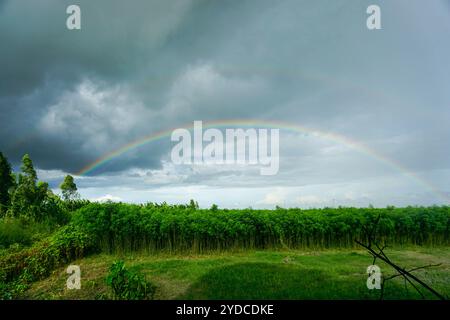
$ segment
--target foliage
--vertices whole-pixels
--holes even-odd
[[[5,249],[10,248],[24,247],[29,246],[41,239],[48,236],[60,226],[53,220],[48,221],[48,220],[40,222],[32,222],[18,218],[11,218],[7,217],[7,218],[0,219],[0,247]]]
[[[6,250],[6,254],[0,252],[0,297],[14,297],[30,283],[48,276],[52,270],[69,262],[93,252],[126,252],[138,250],[180,252],[206,252],[214,250],[284,248],[307,248],[311,249],[355,247],[354,238],[365,239],[363,226],[372,223],[379,215],[378,234],[380,240],[391,245],[418,245],[437,246],[450,244],[450,207],[446,206],[397,208],[389,207],[384,209],[368,208],[332,208],[304,210],[298,209],[257,210],[199,209],[195,202],[187,205],[150,204],[138,205],[119,203],[91,203],[84,201],[76,201],[79,208],[73,215],[69,224],[60,228],[52,235],[28,248],[20,250]],[[37,222],[26,217],[0,221],[6,224],[2,231],[0,223],[0,238],[6,245],[13,246],[29,244],[31,232],[20,233],[20,223],[32,225]],[[139,276],[135,276],[116,265],[113,270],[117,276],[130,277],[132,284],[116,282],[117,298],[133,299],[135,293],[124,293],[118,289],[125,285],[126,290],[143,290],[150,295],[150,287],[146,287]],[[53,200],[58,205],[63,202],[57,197]]]
[[[199,209],[199,205],[198,202],[194,201],[196,200],[191,199],[188,206],[190,207],[188,208],[195,209]]]
[[[67,175],[64,179],[62,183],[60,184],[60,188],[62,192],[63,198],[66,201],[74,200],[78,198],[79,196],[77,192],[77,187],[72,176],[71,175]]]
[[[21,173],[14,175],[16,181],[13,184],[9,189],[10,202],[0,210],[0,213],[7,211],[7,216],[16,218],[25,219],[32,221],[40,222],[48,220],[54,220],[61,224],[67,223],[69,219],[68,211],[72,211],[72,201],[69,206],[67,203],[63,203],[60,198],[49,189],[48,183],[39,181],[31,159],[27,153],[22,159]]]
[[[6,208],[10,205],[10,196],[9,191],[14,185],[14,181],[12,173],[11,166],[6,157],[0,151],[0,217],[6,212]]]
[[[85,199],[72,199],[64,201],[64,206],[67,211],[72,212],[73,212],[81,208],[90,204],[91,203],[89,200]]]
[[[24,216],[30,219],[41,220],[45,217],[45,212],[42,207],[46,202],[48,197],[52,195],[46,182],[37,181],[37,174],[35,170],[31,159],[27,153],[22,159],[21,173],[17,174],[17,184],[12,192],[11,205],[9,211],[11,216],[16,217]]]
[[[379,226],[379,236],[386,243],[404,245],[449,245],[450,207],[416,207],[377,209],[373,208],[332,208],[303,210],[298,209],[258,210],[247,209],[241,210],[213,210],[199,209],[187,206],[154,205],[135,205],[119,203],[100,204],[94,203],[83,207],[74,214],[73,223],[90,235],[100,248],[106,251],[132,251],[137,249],[178,251],[191,250],[196,252],[237,248],[270,248],[274,247],[305,248],[355,247],[354,239],[364,237],[363,227],[381,215]]]
[[[29,283],[47,277],[55,268],[68,263],[73,260],[81,257],[90,252],[94,252],[94,245],[89,236],[74,225],[68,225],[63,227],[53,235],[29,248],[17,252],[13,252],[0,257],[0,298],[14,297],[18,293],[17,289],[25,290]]]
[[[153,299],[155,291],[155,287],[152,283],[148,282],[142,274],[130,271],[126,269],[123,261],[116,261],[111,265],[109,274],[106,279],[107,283],[112,289],[115,298],[121,300],[136,300]]]

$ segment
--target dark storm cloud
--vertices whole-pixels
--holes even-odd
[[[0,43],[2,43],[0,65],[0,106],[1,110],[0,145],[15,162],[25,152],[32,153],[37,163],[44,168],[58,168],[74,171],[107,152],[143,134],[149,134],[158,127],[156,119],[145,111],[152,108],[152,104],[143,106],[132,86],[128,85],[127,92],[119,92],[121,84],[133,81],[142,69],[151,66],[159,47],[163,45],[167,37],[178,24],[189,7],[189,1],[175,1],[165,4],[158,1],[136,1],[132,7],[121,1],[105,1],[101,2],[83,1],[76,2],[82,7],[82,30],[71,32],[65,28],[66,8],[72,1],[47,1],[36,3],[25,1],[9,1],[4,4],[0,19]],[[152,157],[141,158],[136,164],[158,165],[157,157],[160,152],[156,147]],[[109,87],[117,87],[116,91],[108,93],[105,101],[100,101]],[[121,105],[111,106],[118,94],[122,95]],[[110,116],[119,111],[123,113],[111,121]],[[116,122],[130,123],[122,130],[117,130],[122,124]],[[137,121],[136,117],[147,117],[145,123]],[[90,85],[85,95],[79,90]],[[124,165],[128,166],[130,161],[125,158]],[[110,169],[116,169],[111,164]]]
[[[27,1],[0,1],[0,147],[16,164],[24,152],[29,152],[40,168],[75,172],[107,153],[146,135],[192,121],[240,118],[282,120],[336,132],[357,140],[403,163],[412,170],[448,169],[448,138],[450,131],[446,119],[450,118],[448,85],[450,76],[448,37],[450,33],[447,12],[436,15],[445,4],[435,0],[424,10],[420,1],[379,2],[383,9],[383,30],[370,32],[365,28],[366,8],[372,1],[207,1],[76,1],[82,7],[82,31],[68,31],[65,27],[65,8],[73,2],[44,0],[38,3]],[[316,181],[339,181],[358,178],[354,153],[348,159],[331,155],[318,160],[311,155],[320,155],[322,144],[307,145],[287,139],[281,175],[277,181],[289,185],[289,178],[300,173],[304,184]],[[129,152],[97,169],[91,175],[115,172],[135,167],[150,169],[162,168],[160,161],[170,149],[170,141],[160,141]],[[210,171],[189,173],[183,182],[225,184]],[[364,174],[371,177],[380,172],[373,168]],[[235,173],[238,177],[253,175],[251,171]],[[224,169],[219,175],[230,178],[230,172]],[[339,164],[339,170],[332,170],[330,163]]]
[[[113,81],[122,80],[127,76],[132,75],[151,59],[155,49],[163,44],[173,27],[177,25],[187,7],[189,2],[173,1],[165,5],[157,1],[135,1],[133,6],[120,1],[77,1],[82,8],[82,31],[68,31],[65,26],[67,16],[65,12],[66,8],[72,1],[43,0],[39,4],[26,1],[9,1],[2,13],[0,40],[7,46],[2,46],[2,79],[9,80],[2,85],[3,94],[23,94],[40,86],[43,81],[73,82],[84,76],[96,76]]]

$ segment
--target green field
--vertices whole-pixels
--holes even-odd
[[[67,275],[64,267],[58,268],[46,279],[33,283],[30,289],[24,292],[19,299],[102,299],[107,297],[109,292],[105,280],[110,265],[117,259],[123,259],[130,269],[141,272],[155,283],[157,288],[155,299],[379,299],[380,290],[368,290],[366,286],[366,267],[372,263],[372,258],[363,250],[321,250],[317,251],[299,250],[245,250],[247,251],[196,255],[158,254],[154,255],[140,254],[114,255],[100,254],[71,262],[80,266],[82,286],[80,290],[66,290]],[[413,267],[433,263],[443,263],[440,267],[415,272],[418,276],[446,296],[450,296],[450,251],[447,247],[437,248],[409,247],[403,248],[388,249],[389,256],[401,266]],[[421,298],[410,285],[406,286],[400,278],[387,282],[384,299],[417,299]],[[378,263],[384,276],[392,275],[394,270],[382,263]],[[425,294],[427,298],[433,298],[430,294]]]
[[[445,297],[450,295],[450,206],[393,208],[347,208],[254,210],[250,209],[233,210],[213,208],[200,210],[194,201],[187,205],[152,204],[138,205],[119,203],[98,204],[83,201],[57,204],[55,216],[39,219],[22,216],[14,217],[6,216],[0,219],[0,299],[379,299],[380,291],[366,288],[367,267],[372,264],[372,256],[354,241],[368,244],[367,228],[374,229],[375,242],[388,246],[385,252],[394,263],[407,269],[433,264],[440,266],[414,271],[417,276]],[[422,299],[411,285],[399,277],[386,283],[384,299]],[[82,274],[82,290],[66,290],[67,265],[80,265]],[[385,277],[395,274],[394,270],[378,259],[377,263]],[[113,263],[120,260],[125,261],[125,267],[120,263],[113,267]],[[436,298],[423,289],[426,298]]]

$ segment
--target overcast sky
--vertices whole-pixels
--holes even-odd
[[[94,0],[79,1],[45,0],[0,0],[0,149],[18,169],[23,153],[29,153],[39,171],[39,178],[48,182],[55,191],[66,173],[75,174],[97,159],[135,140],[159,131],[181,126],[194,120],[215,121],[237,119],[280,121],[311,128],[344,137],[372,151],[368,154],[336,140],[280,129],[280,169],[276,176],[261,176],[256,166],[194,166],[172,164],[170,154],[173,144],[168,137],[129,151],[83,176],[74,175],[82,197],[99,200],[107,198],[131,202],[164,201],[175,203],[196,199],[202,206],[272,208],[276,205],[292,207],[418,205],[449,204],[450,194],[450,1],[392,0],[388,1],[338,0],[333,1],[271,0],[202,1]],[[380,5],[382,29],[369,31],[366,26],[367,8],[370,4]],[[81,30],[68,31],[66,7],[77,3],[81,9]],[[399,166],[388,165],[391,160]]]

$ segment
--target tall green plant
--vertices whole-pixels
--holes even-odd
[[[10,203],[10,192],[14,185],[14,181],[11,166],[7,158],[0,151],[0,217],[5,214]]]
[[[354,240],[363,234],[363,227],[381,215],[378,232],[381,238],[392,244],[435,245],[448,245],[450,241],[449,237],[450,223],[450,207],[438,207],[390,208],[386,209],[364,208],[313,209],[309,210],[293,209],[263,210],[218,210],[195,209],[190,206],[148,205],[112,204],[90,204],[80,209],[73,218],[73,222],[95,238],[98,245],[106,251],[132,251],[137,249],[179,251],[189,250],[198,251],[239,248],[269,248],[273,247],[306,248],[355,247]]]
[[[21,173],[17,174],[17,183],[12,192],[11,206],[8,211],[12,217],[23,217],[28,219],[41,221],[55,215],[60,215],[63,208],[59,205],[58,199],[49,188],[48,183],[39,181],[30,156],[27,153],[22,159]]]
[[[110,271],[106,279],[107,284],[112,288],[114,298],[121,300],[136,300],[153,299],[156,287],[152,283],[148,282],[142,274],[130,271],[125,268],[124,262],[119,260],[113,263],[110,268]]]

